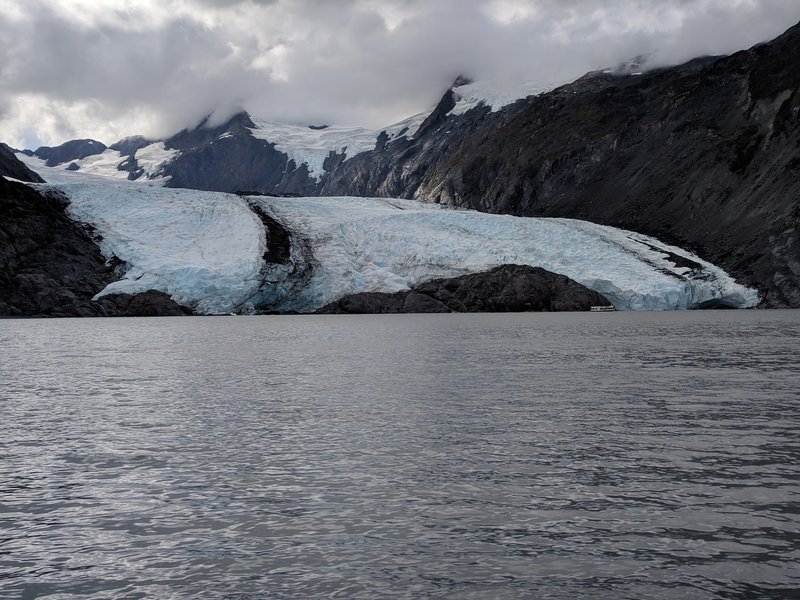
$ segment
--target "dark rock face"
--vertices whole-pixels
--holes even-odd
[[[85,158],[93,155],[100,154],[108,148],[99,141],[88,139],[70,140],[69,141],[56,147],[48,147],[44,146],[39,148],[32,153],[40,159],[46,160],[46,166],[51,167]]]
[[[66,200],[55,196],[43,196],[27,186],[0,178],[0,214],[4,215],[0,223],[0,316],[43,316],[64,317],[87,316],[130,316],[188,314],[162,292],[151,291],[133,297],[121,295],[106,297],[94,303],[92,297],[110,283],[118,279],[112,266],[107,264],[92,236],[92,231],[70,220],[65,213]]]
[[[536,267],[521,265],[503,265],[487,272],[446,279],[437,279],[420,285],[409,291],[392,294],[364,293],[347,296],[318,310],[321,314],[375,314],[408,313],[479,312],[520,312],[587,311],[592,306],[606,306],[610,304],[604,296],[564,276]]]
[[[105,312],[105,316],[138,317],[171,316],[183,316],[192,314],[190,309],[180,306],[164,293],[156,290],[150,290],[136,295],[122,294],[116,294],[105,296],[96,302]]]
[[[122,155],[127,156],[133,156],[136,152],[138,150],[154,142],[142,136],[130,136],[110,145],[109,149],[117,151]]]
[[[4,143],[0,143],[0,177],[7,176],[22,181],[37,183],[41,183],[45,181],[37,174],[32,171],[16,157],[12,149]]]
[[[213,191],[232,192],[247,190],[259,193],[281,193],[289,189],[302,195],[314,195],[315,182],[308,177],[308,171],[305,165],[298,166],[283,153],[275,150],[274,144],[254,138],[249,130],[255,126],[246,113],[238,113],[225,124],[211,128],[204,122],[194,129],[182,131],[165,142],[167,148],[180,150],[181,155],[166,168],[164,174],[172,177],[168,185],[172,187],[181,187]]]

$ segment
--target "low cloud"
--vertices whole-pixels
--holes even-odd
[[[0,0],[0,49],[4,58],[0,67],[0,139],[17,146],[59,143],[74,137],[94,137],[108,143],[126,135],[164,136],[194,124],[210,112],[223,117],[243,107],[264,118],[316,123],[385,125],[430,107],[457,74],[496,81],[500,85],[525,81],[568,81],[589,71],[645,54],[652,65],[674,64],[699,55],[729,53],[774,37],[800,20],[800,3],[793,0],[336,0],[141,0],[133,3],[99,0]]]

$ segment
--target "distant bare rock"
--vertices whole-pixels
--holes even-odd
[[[6,144],[0,142],[0,177],[10,177],[22,181],[37,183],[41,183],[45,181],[37,174],[31,170],[15,156],[14,151]]]
[[[90,139],[79,139],[70,141],[55,147],[41,146],[32,153],[37,157],[46,161],[46,166],[53,167],[85,158],[93,155],[100,154],[108,148],[105,145],[98,141]]]
[[[473,312],[532,312],[587,311],[593,306],[610,304],[604,296],[566,277],[541,268],[522,265],[504,265],[486,272],[426,282],[409,291],[391,294],[379,293],[360,293],[347,296],[318,310],[322,314],[363,314]]]

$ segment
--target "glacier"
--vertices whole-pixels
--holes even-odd
[[[719,268],[686,251],[641,234],[573,219],[529,218],[458,210],[411,200],[342,197],[310,198],[284,198],[254,197],[249,199],[302,238],[293,245],[292,265],[274,265],[267,274],[272,285],[263,289],[259,303],[280,310],[311,311],[351,293],[404,291],[427,280],[484,271],[503,264],[526,264],[562,274],[606,296],[618,310],[667,310],[695,308],[711,301],[739,308],[755,306],[760,300],[757,292],[739,284]]]
[[[103,255],[110,260],[116,258],[124,262],[120,269],[125,271],[121,279],[110,284],[94,298],[117,293],[135,294],[154,289],[168,294],[173,300],[201,314],[224,314],[246,310],[248,301],[254,296],[262,280],[263,255],[267,247],[262,223],[242,198],[226,194],[131,184],[73,183],[56,185],[38,184],[33,187],[58,190],[69,198],[68,214],[75,220],[91,225],[102,238],[99,243]]]
[[[497,112],[506,106],[528,97],[542,95],[570,82],[565,78],[560,78],[549,82],[529,81],[519,84],[510,84],[506,82],[491,80],[482,80],[474,81],[453,87],[455,106],[446,114],[451,115],[462,115],[475,108],[482,106],[487,106],[491,112]]]
[[[719,268],[686,251],[641,234],[573,219],[529,218],[481,213],[411,200],[349,197],[283,198],[260,196],[241,197],[229,194],[118,183],[83,182],[32,185],[37,188],[58,190],[70,199],[70,217],[92,226],[102,239],[99,243],[105,258],[121,260],[119,280],[106,287],[96,297],[116,293],[136,294],[153,288],[201,314],[249,313],[253,311],[311,312],[346,295],[361,292],[393,292],[405,290],[432,279],[484,271],[503,264],[526,264],[561,273],[605,295],[619,310],[662,310],[694,308],[710,302],[744,309],[759,303],[758,292],[739,284]],[[281,224],[291,235],[290,255],[278,263],[265,263],[270,235],[257,211]]]

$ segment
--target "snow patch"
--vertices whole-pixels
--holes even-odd
[[[375,149],[379,135],[385,131],[389,141],[404,137],[412,137],[427,116],[427,113],[421,113],[379,130],[356,127],[330,126],[323,128],[312,128],[308,126],[274,122],[250,116],[256,128],[250,129],[254,137],[273,143],[277,150],[286,154],[294,161],[297,167],[306,163],[310,177],[319,180],[324,173],[324,162],[331,152],[343,154],[349,159],[358,154]]]
[[[157,179],[163,172],[165,167],[176,158],[180,155],[180,151],[173,149],[167,149],[163,142],[156,142],[139,149],[135,152],[134,157],[138,165],[144,171],[143,175],[149,179]]]
[[[81,160],[71,161],[55,167],[46,167],[46,161],[37,157],[19,153],[15,154],[27,167],[38,174],[46,181],[53,184],[67,184],[81,182],[115,182],[123,181],[154,186],[164,186],[171,178],[154,175],[150,178],[140,178],[133,181],[128,180],[129,171],[119,170],[118,166],[129,158],[115,150],[107,149],[103,153],[87,157]],[[73,162],[78,166],[79,170],[66,170]],[[151,160],[146,152],[145,161]],[[148,167],[152,165],[148,161]]]
[[[533,82],[511,85],[488,81],[478,81],[453,88],[456,103],[454,108],[447,115],[461,115],[472,109],[482,105],[489,107],[491,112],[495,112],[506,106],[526,97],[540,95],[551,91],[569,82],[561,81],[544,84]]]

